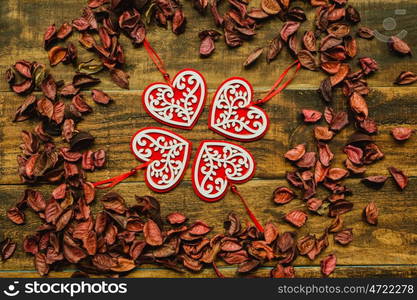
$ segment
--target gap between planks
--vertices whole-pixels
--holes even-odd
[[[377,90],[382,89],[382,90],[399,88],[399,90],[403,89],[412,90],[417,90],[417,86],[398,86],[395,85],[391,86],[369,86],[370,90],[374,89]],[[107,93],[126,93],[139,92],[141,93],[145,90],[139,89],[101,89],[101,90]],[[307,86],[302,86],[298,87],[294,86],[295,87],[288,87],[283,91],[305,91],[318,90],[319,87]],[[264,92],[268,92],[272,87],[257,87],[253,86],[254,91],[260,93]],[[28,95],[19,95],[10,90],[11,89],[5,90],[0,89],[0,93],[11,93],[17,96],[24,97]],[[207,89],[207,93],[212,93],[214,94],[217,90],[217,88],[214,89],[210,88]],[[43,93],[40,91],[35,91],[31,93],[39,95]],[[85,92],[91,91],[91,88],[86,90],[81,90],[80,93]],[[94,89],[100,89],[100,88],[100,86],[95,86]],[[157,82],[159,81],[154,81]]]
[[[31,185],[32,184],[14,183],[0,183],[0,186],[14,186],[19,187],[17,186],[27,187],[31,187],[52,186],[56,186],[56,184],[42,184],[44,183],[39,184],[35,184]],[[257,181],[267,181],[280,180],[284,180],[287,178],[285,177],[281,177],[261,178],[257,177],[251,179],[250,182]],[[136,180],[132,181],[126,181],[119,183],[119,185],[124,184],[140,184],[145,183],[145,180]],[[192,180],[188,179],[186,180],[184,179],[180,182],[192,183]],[[347,179],[362,179],[366,177],[364,177],[351,177]],[[408,176],[408,178],[412,180],[417,178],[417,176]]]
[[[385,268],[408,267],[417,267],[417,264],[382,264],[378,265],[339,265],[336,267],[350,268],[354,269],[355,268]],[[169,269],[158,267],[137,267],[132,270],[132,272],[149,271],[165,271]],[[35,270],[0,270],[0,273],[31,273],[36,272]],[[304,265],[302,266],[292,266],[296,269],[320,268],[320,265]],[[216,266],[220,269],[226,270],[231,269],[236,269],[236,266],[230,265],[232,266]],[[274,268],[274,266],[261,266],[256,269],[261,270],[270,270]],[[63,269],[57,273],[73,272],[78,271],[78,269]]]

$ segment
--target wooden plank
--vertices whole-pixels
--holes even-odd
[[[415,278],[417,275],[417,266],[338,266],[334,272],[330,277],[345,278],[406,278]],[[126,278],[216,278],[216,275],[212,269],[206,269],[197,273],[179,273],[171,270],[161,269],[151,269],[144,267],[136,269],[127,275]],[[320,277],[320,268],[317,266],[310,266],[306,267],[295,267],[296,276],[304,278],[316,278]],[[40,278],[39,273],[32,271],[14,272],[10,271],[0,272],[0,278]],[[272,267],[263,267],[245,276],[248,277],[269,277]],[[54,271],[49,274],[54,278],[67,278],[71,276],[75,270],[67,270],[58,272]],[[236,267],[219,267],[222,274],[227,277],[236,277]],[[90,278],[97,278],[94,274]]]
[[[289,163],[284,160],[283,155],[291,147],[299,143],[307,142],[311,150],[315,150],[312,133],[313,125],[307,125],[302,122],[300,113],[303,108],[323,110],[324,104],[315,90],[287,90],[274,98],[264,106],[271,120],[271,125],[265,137],[259,141],[243,144],[255,157],[257,164],[256,178],[282,178],[291,167]],[[111,92],[116,102],[108,107],[93,104],[90,95],[86,93],[86,98],[95,111],[78,125],[78,129],[90,131],[96,138],[95,148],[107,149],[109,161],[106,169],[88,175],[90,180],[95,181],[125,172],[138,164],[129,150],[130,138],[137,130],[146,126],[160,126],[168,129],[148,116],[141,105],[140,92]],[[391,165],[395,165],[411,176],[417,175],[416,165],[417,161],[414,150],[417,145],[417,139],[413,137],[405,143],[396,143],[390,135],[390,130],[398,125],[415,127],[417,120],[416,88],[378,88],[373,90],[368,99],[371,114],[380,124],[380,133],[375,139],[386,154],[386,159],[370,167],[368,174],[387,174],[386,168]],[[10,120],[23,99],[11,93],[1,93],[0,98],[0,184],[18,184],[20,180],[16,172],[17,165],[16,156],[21,153],[19,147],[21,130],[33,130],[36,123],[32,121],[13,123]],[[225,139],[207,128],[208,108],[212,95],[210,94],[204,111],[193,131],[175,130],[193,142],[193,157],[200,142],[205,139]],[[346,157],[341,150],[353,131],[352,125],[337,135],[331,146],[335,154],[335,163],[340,166]],[[342,109],[346,102],[340,94],[335,101],[336,110]],[[190,179],[191,167],[186,172],[186,178]],[[143,175],[138,175],[134,180],[143,180]]]
[[[411,188],[416,185],[417,179],[413,178],[410,182],[410,187],[403,192],[397,191],[393,182],[388,181],[382,189],[376,191],[358,183],[358,179],[350,179],[345,183],[353,189],[354,196],[348,198],[354,203],[353,211],[345,215],[345,226],[354,230],[354,241],[347,247],[335,245],[331,237],[329,247],[322,255],[313,262],[303,257],[298,257],[294,265],[301,266],[315,265],[327,254],[334,253],[338,256],[338,265],[377,265],[382,263],[389,265],[406,265],[417,264],[417,250],[415,246],[417,239],[417,227],[414,222],[417,211],[415,203],[415,189]],[[244,209],[236,196],[229,192],[223,200],[215,203],[207,203],[200,200],[194,195],[190,181],[185,181],[172,192],[158,195],[149,191],[145,184],[140,182],[124,183],[117,186],[114,190],[120,193],[130,205],[135,203],[134,195],[151,195],[160,199],[163,215],[176,211],[180,211],[186,214],[192,222],[196,220],[203,220],[215,228],[213,233],[221,233],[223,229],[223,223],[229,212],[234,211],[240,215],[243,220],[247,219]],[[272,221],[277,222],[280,232],[295,231],[299,238],[309,233],[320,235],[324,229],[332,221],[329,217],[309,214],[309,220],[300,230],[296,230],[283,221],[283,216],[290,210],[303,208],[303,201],[296,199],[284,206],[277,206],[271,202],[272,191],[278,186],[287,184],[284,180],[254,180],[239,186],[239,189],[249,203],[254,212],[262,223]],[[0,189],[0,219],[3,235],[17,241],[22,241],[25,236],[32,233],[40,223],[38,217],[29,211],[26,224],[21,226],[16,226],[6,219],[6,211],[19,197],[23,191],[24,187],[3,185]],[[11,259],[2,264],[1,269],[6,270],[33,270],[33,265],[31,257],[23,253],[19,244],[19,249]],[[378,226],[371,226],[364,223],[361,215],[363,209],[370,200],[376,201],[380,214]],[[45,195],[52,190],[52,187],[43,186],[39,188]],[[318,195],[323,198],[327,193],[321,190]],[[100,203],[95,202],[94,211],[100,208]],[[106,192],[99,191],[97,199]]]
[[[149,29],[149,40],[167,64],[168,71],[173,75],[182,68],[190,67],[202,71],[207,80],[209,87],[213,89],[225,79],[231,76],[241,76],[249,78],[256,88],[268,88],[293,59],[284,51],[276,61],[267,66],[263,59],[250,69],[243,69],[242,64],[250,52],[255,48],[265,46],[279,31],[283,23],[277,19],[270,20],[262,24],[254,40],[237,49],[229,49],[222,40],[216,43],[217,50],[213,56],[207,59],[200,59],[198,54],[199,40],[197,36],[201,30],[215,28],[210,13],[202,17],[192,8],[190,3],[184,1],[184,11],[189,20],[185,34],[177,36],[166,30],[153,25]],[[64,21],[70,21],[79,16],[86,1],[64,0],[40,0],[35,2],[30,0],[3,0],[0,9],[1,18],[0,23],[0,66],[2,70],[20,58],[47,63],[47,53],[41,49],[44,30],[52,23],[59,25]],[[349,2],[361,12],[363,21],[360,25],[371,27],[386,35],[394,35],[405,29],[408,33],[406,39],[410,45],[415,45],[417,41],[414,18],[417,13],[417,7],[412,0],[398,1],[376,0],[354,0]],[[393,79],[403,70],[417,71],[417,62],[412,57],[400,58],[389,52],[384,42],[375,39],[371,41],[359,40],[359,57],[371,54],[381,64],[381,71],[370,79],[371,86],[392,86]],[[131,89],[142,89],[152,82],[162,80],[161,76],[156,70],[143,48],[134,49],[126,38],[122,38],[122,43],[126,51],[127,69],[131,76]],[[323,77],[323,73],[313,73],[303,70],[298,76],[292,86],[301,87],[316,88]],[[312,26],[314,10],[307,4],[299,1],[297,5],[304,7],[308,13],[309,21],[305,22],[300,30],[300,35]],[[59,66],[53,69],[57,77],[68,81],[72,75],[71,66]],[[382,22],[386,17],[395,17],[398,25],[393,31],[384,30]],[[104,89],[118,89],[110,80],[107,74],[102,76]],[[80,45],[80,60],[84,61],[94,55],[83,50]],[[396,9],[406,9],[406,15],[394,15]],[[8,90],[6,83],[0,80],[0,91]],[[70,40],[77,41],[79,33],[75,33]],[[256,6],[259,1],[255,1],[252,6]],[[226,9],[227,4],[221,6]]]

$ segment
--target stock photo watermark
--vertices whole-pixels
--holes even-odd
[[[388,17],[383,20],[382,24],[383,28],[386,32],[390,32],[395,33],[393,32],[398,31],[398,26],[396,17],[399,16],[403,16],[407,14],[407,10],[405,9],[397,9],[395,10],[394,11],[394,17]],[[395,34],[391,34],[387,35],[382,33],[377,30],[374,31],[374,34],[377,39],[383,42],[388,42],[391,36],[395,36],[399,38],[399,39],[403,39],[407,36],[408,32],[404,29],[401,30]]]
[[[34,281],[21,284],[17,280],[7,285],[7,286],[3,291],[4,296],[15,297],[22,294],[31,295],[47,294],[66,295],[73,297],[80,294],[105,294],[103,295],[112,294],[114,295],[119,294],[125,294],[128,292],[127,283],[119,283],[100,281],[102,282],[87,282],[83,281],[79,282],[40,282],[34,279]]]

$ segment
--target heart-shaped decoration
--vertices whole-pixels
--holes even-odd
[[[248,181],[253,177],[255,170],[255,162],[251,153],[242,147],[233,143],[222,141],[209,140],[201,143],[196,155],[193,166],[193,175],[192,180],[194,189],[197,195],[203,200],[211,202],[221,199],[227,191],[227,188],[230,183],[240,183]]]
[[[198,71],[191,69],[184,69],[177,74],[170,85],[166,83],[154,83],[148,86],[142,95],[142,102],[148,114],[156,120],[170,126],[185,129],[190,129],[194,126],[203,110],[207,93],[206,83],[203,77]]]
[[[132,138],[130,144],[132,153],[141,161],[149,163],[146,170],[146,182],[149,188],[157,192],[165,192],[170,190],[177,186],[183,177],[189,162],[191,150],[191,142],[180,136],[168,130],[152,127],[148,127],[138,131]]]
[[[209,128],[222,135],[229,138],[241,141],[252,141],[261,138],[266,132],[269,126],[269,120],[265,111],[252,103],[253,93],[253,89],[250,83],[243,78],[237,77],[232,77],[223,82],[217,90],[212,101],[209,117]]]

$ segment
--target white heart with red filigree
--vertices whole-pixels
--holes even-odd
[[[148,86],[142,95],[142,102],[147,112],[150,116],[158,121],[170,126],[186,129],[190,129],[194,126],[203,110],[207,92],[206,83],[203,77],[198,71],[191,69],[185,69],[177,73],[170,86],[168,83],[154,83]]]
[[[217,90],[212,101],[209,117],[209,128],[222,135],[229,138],[241,141],[252,141],[261,138],[266,132],[269,126],[269,120],[265,111],[252,103],[253,93],[253,89],[250,83],[243,78],[237,77],[232,77],[223,82]]]
[[[241,146],[225,141],[219,141],[209,140],[201,143],[196,155],[193,165],[193,178],[192,176],[193,187],[197,195],[203,200],[211,202],[221,199],[227,191],[227,188],[230,183],[240,183],[245,182],[253,177],[255,170],[255,162],[251,153]]]
[[[191,142],[177,134],[165,129],[150,127],[140,130],[131,138],[131,151],[140,161],[149,162],[146,171],[146,182],[149,188],[157,192],[165,192],[170,190],[177,186],[183,177],[190,159],[191,149]]]

